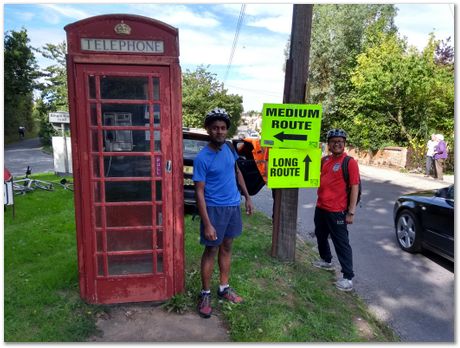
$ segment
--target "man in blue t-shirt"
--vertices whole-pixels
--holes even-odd
[[[226,139],[230,122],[229,114],[223,109],[216,108],[207,114],[205,121],[205,126],[210,137],[208,145],[200,151],[194,161],[194,169],[193,180],[195,184],[198,210],[201,217],[200,232],[200,243],[205,246],[201,261],[201,273],[202,287],[198,309],[199,315],[207,319],[212,314],[210,284],[214,266],[215,257],[217,253],[220,272],[220,285],[217,293],[218,297],[228,300],[234,303],[239,303],[243,300],[229,285],[232,245],[233,239],[242,233],[242,222],[240,208],[240,199],[242,193],[245,198],[246,213],[251,215],[254,209],[252,201],[248,193],[243,177],[235,163],[238,156],[233,148],[226,144]],[[241,190],[241,194],[238,189],[237,182]]]

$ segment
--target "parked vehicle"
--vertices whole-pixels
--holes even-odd
[[[260,137],[259,133],[255,131],[251,131],[248,133],[248,137],[250,138],[259,139]]]
[[[195,206],[196,204],[194,183],[192,179],[193,175],[193,160],[201,150],[203,147],[207,146],[209,137],[207,133],[203,130],[184,128],[183,131],[183,153],[184,191],[184,202],[185,206]]]
[[[184,128],[183,132],[184,184],[184,202],[185,206],[196,206],[195,189],[193,179],[193,161],[201,149],[207,146],[209,137],[205,131],[200,129],[194,129]],[[238,164],[239,168],[243,175],[249,194],[254,196],[266,184],[259,171],[253,156],[252,151],[254,147],[250,142],[243,139],[233,139],[232,143],[239,155]]]
[[[451,186],[435,190],[424,191],[403,195],[396,200],[394,207],[394,218],[396,238],[398,243],[402,250],[412,253],[417,253],[424,249],[428,249],[454,262],[454,185]]]
[[[243,139],[247,137],[248,137],[248,133],[243,131],[241,132],[239,132],[237,136],[239,139]]]

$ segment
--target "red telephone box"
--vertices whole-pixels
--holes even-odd
[[[184,289],[183,184],[181,89],[181,73],[179,63],[178,30],[164,23],[142,16],[117,14],[92,17],[66,26],[68,48],[67,63],[69,103],[72,137],[72,143],[80,293],[82,298],[91,303],[113,303],[166,300]]]

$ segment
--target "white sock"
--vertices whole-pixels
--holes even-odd
[[[225,284],[227,285],[219,285],[219,291],[222,292],[228,287],[229,287],[229,284]]]
[[[209,290],[201,290],[201,294],[209,294],[212,292]]]

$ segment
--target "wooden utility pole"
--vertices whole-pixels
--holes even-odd
[[[309,4],[294,4],[290,45],[290,54],[286,64],[284,92],[283,103],[302,104],[306,104],[306,88],[307,84],[310,46],[312,15],[313,5]],[[297,230],[298,189],[274,189],[273,225],[272,246],[272,256],[277,258],[282,261],[295,261],[296,238]]]

